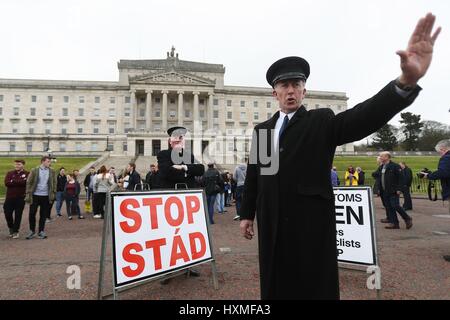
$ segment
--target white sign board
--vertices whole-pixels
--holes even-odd
[[[111,193],[113,230],[112,235],[115,284],[116,288],[146,280],[153,277],[187,268],[190,266],[212,260],[211,244],[209,238],[205,206],[202,190],[176,190],[164,191],[156,191],[125,193]]]
[[[340,262],[365,265],[377,265],[373,210],[372,203],[372,195],[370,187],[358,187],[340,188],[334,188],[336,220],[336,236],[338,260]]]

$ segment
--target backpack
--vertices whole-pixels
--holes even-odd
[[[214,176],[205,177],[205,181],[204,184],[205,188],[205,192],[207,195],[211,195],[216,194],[220,192],[220,186],[217,185],[217,178],[218,178],[217,174]]]

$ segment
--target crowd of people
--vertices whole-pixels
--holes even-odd
[[[65,204],[67,219],[72,220],[75,216],[79,219],[85,219],[85,214],[92,214],[93,219],[103,219],[105,215],[106,196],[110,190],[123,191],[149,190],[175,188],[176,186],[170,182],[166,173],[162,175],[158,164],[150,164],[150,170],[143,179],[137,171],[135,163],[129,163],[125,169],[117,176],[115,167],[108,168],[103,165],[98,169],[92,166],[83,181],[79,181],[79,169],[68,173],[64,167],[60,167],[57,174],[51,167],[52,163],[50,156],[43,156],[41,160],[41,164],[29,172],[24,169],[25,160],[21,159],[14,160],[14,169],[5,175],[6,196],[3,208],[9,231],[10,238],[16,239],[20,238],[19,232],[22,220],[22,215],[26,204],[29,204],[29,233],[25,236],[28,240],[37,237],[41,239],[46,239],[45,225],[54,221],[51,213],[55,203],[56,218],[63,217],[64,202]],[[220,172],[212,163],[208,165],[208,170],[201,175],[194,177],[194,183],[186,187],[204,187],[208,201],[208,213],[210,225],[214,223],[214,214],[223,214],[227,212],[226,208],[234,204],[239,205],[242,194],[242,188],[245,178],[245,164],[239,165],[234,174],[227,171]],[[80,206],[80,198],[85,195],[84,205]],[[38,225],[36,229],[36,217],[39,208],[39,215]],[[239,217],[237,214],[233,219],[237,221]]]

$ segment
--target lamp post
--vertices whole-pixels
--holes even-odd
[[[109,151],[109,135],[107,135],[106,144],[106,146],[105,151]]]

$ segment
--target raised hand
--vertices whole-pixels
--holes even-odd
[[[431,63],[434,44],[441,30],[441,26],[437,28],[432,36],[432,32],[436,17],[429,12],[425,17],[420,19],[410,39],[406,50],[400,50],[396,52],[401,58],[401,65],[402,74],[399,79],[400,83],[409,86],[413,86],[417,84],[418,80],[425,75]]]

